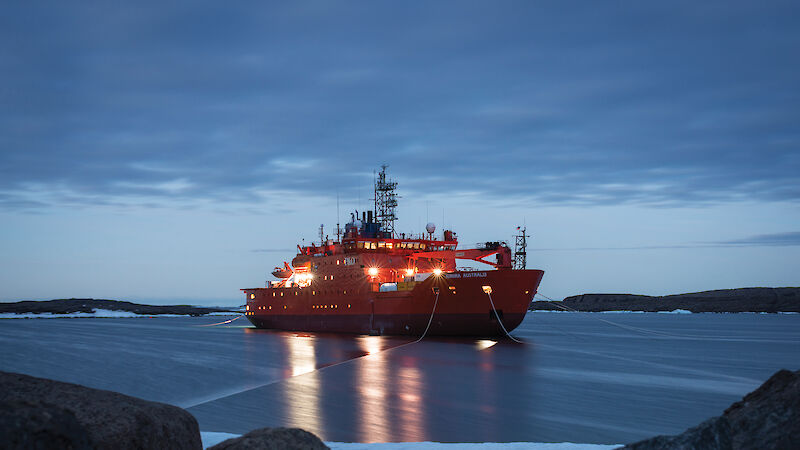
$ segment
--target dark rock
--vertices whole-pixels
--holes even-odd
[[[0,447],[7,450],[48,449],[67,449],[80,450],[93,448],[87,431],[78,421],[74,414],[69,410],[53,405],[40,403],[36,404],[23,400],[0,400],[0,435],[2,440]]]
[[[800,448],[800,371],[793,372],[781,369],[759,388],[746,396],[742,401],[732,404],[723,414],[727,417],[733,431],[733,448]]]
[[[800,449],[800,371],[793,372],[782,370],[775,374],[760,387],[726,409],[723,415],[711,419],[676,436],[659,436],[623,447],[635,450],[664,449],[770,449]]]
[[[141,449],[145,448],[202,449],[197,421],[191,414],[175,406],[142,400],[113,392],[93,389],[73,384],[54,381],[14,373],[0,372],[0,403],[8,405],[8,410],[4,409],[4,420],[13,425],[19,421],[30,425],[31,435],[18,437],[26,442],[39,442],[38,429],[47,430],[42,433],[52,435],[54,439],[72,439],[77,448],[85,448],[80,437],[80,428],[85,431],[90,446],[99,449]],[[57,445],[49,448],[70,448]],[[18,419],[13,419],[18,412]]]
[[[258,449],[271,450],[296,449],[321,450],[329,449],[316,435],[298,428],[262,428],[250,432],[240,437],[226,440],[210,448],[209,450],[254,450]]]
[[[622,447],[626,449],[637,450],[678,449],[731,450],[730,426],[727,420],[723,417],[716,417],[706,421],[695,427],[689,429],[685,432],[679,435],[673,436],[659,436]]]
[[[624,294],[586,294],[568,297],[561,301],[534,301],[528,309],[535,310],[560,310],[590,312],[627,310],[652,312],[659,311],[671,311],[679,309],[695,312],[766,312],[770,313],[783,312],[800,312],[800,288],[792,287],[782,288],[747,288],[709,291],[656,297],[651,296]]]
[[[44,301],[24,301],[8,303],[0,303],[0,313],[34,313],[39,314],[44,313],[61,314],[84,313],[92,313],[97,309],[132,312],[136,314],[147,315],[172,314],[197,316],[217,312],[225,312],[238,313],[229,309],[197,307],[188,305],[147,305],[115,300],[95,299],[73,299],[60,299]]]

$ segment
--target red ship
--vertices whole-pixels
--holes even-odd
[[[396,183],[387,181],[384,165],[375,182],[375,210],[353,214],[341,234],[337,224],[337,240],[326,240],[320,227],[320,245],[298,246],[298,255],[290,262],[272,273],[281,280],[268,282],[265,288],[242,289],[246,295],[246,317],[258,328],[299,331],[332,332],[381,335],[449,335],[494,336],[510,332],[522,322],[543,275],[543,270],[525,270],[525,230],[517,238],[517,250],[514,256],[505,242],[487,242],[472,249],[459,249],[456,233],[445,229],[440,237],[435,235],[435,224],[427,224],[426,233],[413,236],[395,232]],[[456,259],[465,259],[487,264],[487,270],[457,269]]]

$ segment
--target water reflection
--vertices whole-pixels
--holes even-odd
[[[375,336],[364,336],[357,339],[361,349],[367,354],[360,363],[355,374],[356,378],[357,406],[359,410],[359,442],[385,442],[390,440],[391,434],[387,418],[388,412],[387,390],[391,382],[387,375],[387,363],[386,356],[380,352],[381,348],[381,337]]]
[[[289,426],[302,428],[318,433],[322,430],[320,407],[320,375],[316,370],[315,336],[305,335],[288,335],[284,337],[288,352],[288,364],[293,378],[287,382],[284,393],[287,406],[287,419]]]
[[[503,341],[470,339],[432,339],[410,345],[407,339],[378,336],[279,333],[254,333],[262,351],[250,356],[264,362],[266,357],[276,369],[282,368],[282,379],[236,398],[236,407],[249,412],[238,417],[251,424],[245,431],[262,426],[286,426],[306,429],[326,440],[348,442],[409,442],[450,440],[489,441],[504,440],[526,428],[529,418],[517,411],[520,405],[532,406],[524,372],[529,346],[508,345]]]
[[[425,420],[426,410],[422,395],[424,381],[422,375],[422,371],[416,366],[409,365],[400,368],[398,375],[398,383],[400,403],[399,408],[401,416],[399,422],[401,426],[400,433],[396,440],[403,441],[410,441],[425,440],[424,436],[426,435]],[[416,363],[416,358],[412,360]]]

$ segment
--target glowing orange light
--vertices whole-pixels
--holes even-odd
[[[407,276],[411,276],[414,275],[414,270],[412,269],[406,269],[405,273],[406,273]]]
[[[442,270],[439,268],[435,268],[433,271],[434,275],[439,276],[442,274]]]
[[[368,274],[373,277],[378,275],[378,270],[376,267],[372,267],[368,269]]]

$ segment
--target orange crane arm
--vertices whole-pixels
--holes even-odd
[[[497,267],[501,266],[497,263],[483,259],[500,253],[502,247],[498,247],[497,249],[491,250],[470,249],[462,250],[449,250],[413,253],[409,256],[412,260],[423,259],[467,259]]]

